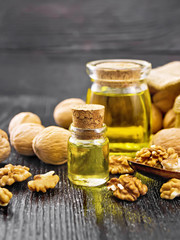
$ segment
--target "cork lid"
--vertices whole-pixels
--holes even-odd
[[[96,72],[97,70],[97,77],[100,79],[109,80],[107,79],[118,80],[123,80],[138,79],[140,78],[141,70],[139,65],[134,63],[126,62],[104,62],[97,65],[97,67]]]
[[[177,96],[175,100],[173,109],[175,113],[180,113],[180,95],[178,96]]]
[[[123,87],[128,85],[146,78],[149,73],[151,69],[151,64],[148,62],[142,60],[120,59],[110,59],[108,60],[100,60],[87,63],[86,68],[87,66],[87,72],[93,81],[96,81],[98,84],[111,87]]]
[[[87,104],[83,105],[80,105],[72,107],[72,111],[73,125],[74,127],[86,129],[91,129],[102,128],[104,120],[104,113],[105,109],[103,105],[93,104]]]

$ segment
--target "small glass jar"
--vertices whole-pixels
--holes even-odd
[[[71,182],[77,185],[86,186],[96,186],[104,184],[109,178],[109,163],[108,159],[109,155],[109,141],[106,135],[106,128],[105,124],[100,128],[90,129],[75,127],[72,122],[70,127],[71,135],[68,142],[68,177]]]
[[[104,121],[107,126],[107,136],[109,139],[110,145],[110,154],[117,155],[122,154],[134,156],[137,151],[144,147],[148,147],[151,134],[151,101],[146,79],[151,69],[151,64],[145,61],[137,60],[133,60],[114,59],[110,60],[100,60],[87,63],[87,72],[93,83],[87,94],[87,104],[100,104],[105,106],[105,119]]]

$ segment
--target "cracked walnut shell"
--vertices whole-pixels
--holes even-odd
[[[1,188],[0,186],[0,206],[7,206],[9,203],[13,195],[8,189],[4,188]]]
[[[153,145],[149,148],[143,148],[139,151],[136,154],[135,161],[139,163],[147,165],[153,167],[160,167],[161,169],[161,164],[163,160],[165,160],[169,158],[174,159],[178,157],[178,156],[173,148],[168,148],[167,150],[164,148],[160,146]]]
[[[160,190],[161,196],[160,194],[161,198],[166,199],[172,200],[173,199],[176,197],[180,196],[180,180],[175,178],[170,179],[168,182],[167,182],[163,184]]]
[[[10,154],[11,150],[10,145],[8,140],[8,136],[7,135],[5,131],[4,133],[4,131],[0,129],[0,162],[4,161]]]
[[[31,173],[29,172],[29,168],[24,166],[18,165],[14,166],[11,164],[6,165],[4,166],[6,167],[0,168],[0,187],[4,187],[6,185],[11,185],[15,182],[21,182],[25,180],[31,176]]]
[[[108,180],[107,187],[108,189],[113,191],[113,195],[118,198],[122,200],[132,201],[136,201],[139,196],[140,198],[140,195],[144,195],[147,193],[148,189],[146,185],[141,182],[142,181],[137,178],[126,174],[127,175],[122,175],[118,178],[112,178],[109,182]]]
[[[42,191],[44,193],[48,190],[46,189],[54,188],[55,188],[55,187],[59,180],[59,176],[58,175],[54,175],[55,172],[54,171],[51,171],[47,172],[47,173],[34,176],[34,180],[28,182],[28,188],[32,191],[38,191],[36,192]]]
[[[128,173],[130,174],[134,172],[134,170],[129,166],[128,161],[128,160],[132,160],[132,158],[131,157],[123,156],[117,156],[113,155],[109,157],[109,172],[112,174],[123,174]]]

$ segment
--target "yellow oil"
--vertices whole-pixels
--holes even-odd
[[[106,134],[109,139],[110,154],[122,154],[127,155],[134,156],[137,151],[144,147],[148,146],[149,144],[151,132],[151,102],[149,92],[147,88],[142,91],[132,91],[132,93],[112,93],[108,91],[102,89],[97,92],[89,89],[87,95],[87,103],[96,104],[101,104],[105,106],[105,123],[107,126],[107,132]]]
[[[104,184],[109,178],[108,162],[109,148],[109,142],[107,138],[100,140],[102,139],[90,140],[78,140],[74,138],[70,137],[68,144],[68,177],[70,181],[77,185],[86,186],[96,186]]]

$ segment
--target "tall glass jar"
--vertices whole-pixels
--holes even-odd
[[[151,69],[151,65],[149,62],[138,60],[129,60],[114,59],[110,60],[100,60],[87,63],[87,72],[93,83],[87,94],[87,104],[100,104],[105,106],[105,123],[107,126],[107,136],[110,142],[110,154],[114,154],[117,155],[122,154],[134,156],[136,151],[137,151],[144,147],[148,146],[150,140],[151,130],[151,101],[146,79]]]

